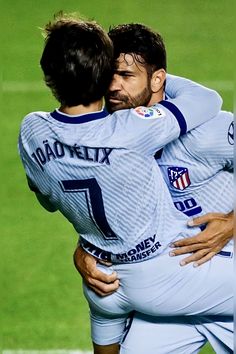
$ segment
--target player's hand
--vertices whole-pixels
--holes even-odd
[[[195,267],[199,266],[211,259],[214,255],[221,251],[224,246],[232,239],[233,235],[233,212],[228,214],[216,213],[209,213],[200,217],[195,218],[188,223],[189,226],[198,226],[203,224],[207,224],[205,230],[193,237],[182,239],[175,242],[170,246],[174,248],[170,253],[171,256],[175,256],[184,254],[188,253],[192,253],[191,255],[181,260],[180,265],[185,265],[192,262]]]
[[[96,266],[98,261],[94,257],[86,252],[79,246],[78,246],[74,253],[74,263],[76,268],[81,275],[87,285],[96,293],[101,296],[106,296],[111,294],[117,290],[119,286],[119,282],[116,271],[109,275],[100,271]]]

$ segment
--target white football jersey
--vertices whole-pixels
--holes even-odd
[[[233,184],[233,146],[234,142],[233,137],[234,130],[233,113],[221,111],[216,117],[169,144],[157,154],[157,162],[161,169],[164,177],[172,196],[176,208],[190,217],[194,217],[205,214],[209,212],[218,212],[227,213],[233,210],[234,205]]]
[[[167,92],[172,96],[179,95],[173,100],[163,101],[154,108],[139,107],[131,110],[123,110],[110,115],[104,110],[78,116],[67,115],[57,110],[51,113],[45,112],[34,112],[26,116],[21,127],[19,142],[19,149],[26,173],[32,184],[34,191],[38,191],[47,198],[69,220],[80,235],[82,244],[87,251],[102,259],[109,259],[111,255],[114,262],[135,262],[150,258],[165,251],[169,243],[177,238],[195,234],[198,230],[189,230],[186,226],[186,216],[175,208],[169,192],[160,170],[154,158],[155,152],[186,131],[202,123],[219,112],[221,100],[217,94],[185,79],[171,78],[167,83]]]

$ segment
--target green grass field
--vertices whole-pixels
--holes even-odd
[[[1,3],[1,60],[3,71],[3,76],[1,95],[1,188],[1,248],[2,282],[1,300],[2,310],[1,321],[3,349],[54,349],[58,348],[91,350],[88,316],[88,308],[81,292],[81,281],[72,264],[72,254],[77,241],[76,233],[60,214],[49,214],[38,205],[33,194],[28,190],[16,146],[20,122],[26,113],[36,110],[53,110],[56,104],[47,89],[43,86],[39,63],[43,42],[39,29],[58,11],[72,12],[77,11],[89,18],[95,19],[108,29],[110,25],[128,22],[141,22],[154,28],[162,33],[166,43],[168,54],[168,72],[186,76],[218,90],[224,99],[224,108],[229,110],[233,109],[233,0],[222,1],[218,0],[171,0],[167,2],[155,0],[131,0],[115,2],[104,0],[97,1],[73,0],[41,0],[40,2],[31,0],[11,0]],[[201,353],[209,354],[213,351],[207,345]]]

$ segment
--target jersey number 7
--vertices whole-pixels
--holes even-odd
[[[117,239],[116,235],[113,231],[108,223],[105,212],[101,189],[96,179],[94,178],[88,178],[90,179],[78,180],[65,180],[61,181],[61,186],[64,193],[84,193],[86,198],[87,206],[90,218],[94,224],[106,240],[112,240]]]

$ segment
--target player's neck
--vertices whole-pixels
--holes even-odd
[[[148,106],[151,106],[163,100],[164,98],[163,99],[164,93],[164,88],[162,89],[157,92],[153,93],[150,100],[148,104]]]
[[[92,112],[100,111],[102,109],[103,105],[103,100],[99,100],[90,104],[87,106],[81,105],[69,107],[67,106],[62,106],[58,109],[62,112],[69,115],[79,115],[86,114]]]

